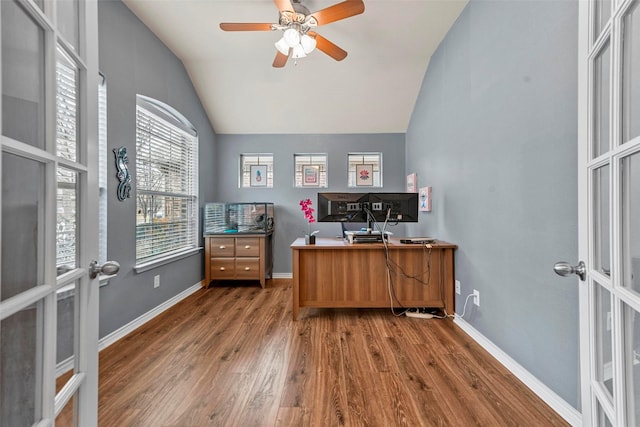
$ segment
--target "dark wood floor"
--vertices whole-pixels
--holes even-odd
[[[449,320],[395,317],[385,309],[302,309],[299,321],[292,322],[292,292],[289,281],[263,289],[253,284],[202,289],[100,353],[99,422],[101,426],[342,426],[543,426],[568,424]],[[62,413],[55,425],[65,425],[70,417]]]

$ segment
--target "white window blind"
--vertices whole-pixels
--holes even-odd
[[[173,115],[171,110],[152,112],[147,103],[138,102],[137,112],[136,161],[136,180],[137,206],[136,229],[136,263],[146,262],[173,255],[197,247],[198,210],[197,193],[197,137],[188,130],[188,124],[183,130],[159,115]],[[156,103],[152,109],[162,109]]]
[[[58,156],[65,159],[75,161],[77,156],[77,118],[78,114],[77,99],[78,71],[74,63],[59,47],[56,68],[56,151]],[[57,173],[56,262],[58,275],[77,267],[77,174],[68,168],[58,167]]]

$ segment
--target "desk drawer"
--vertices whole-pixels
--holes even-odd
[[[215,279],[229,279],[235,277],[235,263],[233,258],[211,258],[211,277]]]
[[[235,263],[236,277],[244,279],[254,279],[260,277],[260,269],[259,258],[237,258]]]
[[[222,237],[217,238],[210,238],[210,249],[212,257],[233,257],[235,254],[235,239],[231,237],[230,238]]]
[[[236,244],[235,253],[237,257],[260,257],[260,238],[236,238]]]

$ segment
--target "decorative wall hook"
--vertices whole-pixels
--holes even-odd
[[[117,197],[119,201],[124,201],[125,199],[130,197],[131,183],[131,178],[128,169],[128,159],[126,147],[123,146],[113,150],[115,157],[115,162],[117,171],[116,175],[119,181],[117,189]]]

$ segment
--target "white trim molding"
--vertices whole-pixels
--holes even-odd
[[[568,403],[532,374],[518,363],[466,321],[457,316],[453,322],[458,326],[496,359],[562,417],[572,426],[582,426],[582,414],[576,409]]]

